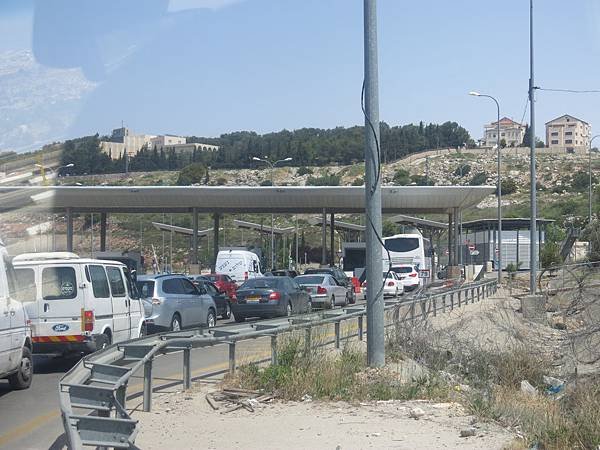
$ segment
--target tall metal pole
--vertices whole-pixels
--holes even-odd
[[[533,16],[533,0],[530,0],[530,71],[529,90],[530,112],[530,196],[531,210],[530,239],[530,294],[533,295],[536,293],[537,263],[537,234],[536,227],[537,223],[536,184],[536,156],[535,151],[536,147],[535,118],[535,95],[534,72],[534,51],[533,28],[534,23]]]
[[[377,13],[376,0],[364,0],[364,57],[365,89],[364,96],[366,117],[365,118],[365,193],[367,225],[366,230],[366,259],[367,281],[369,288],[367,292],[367,354],[368,364],[373,367],[379,367],[385,365],[384,318],[384,306],[381,287],[383,283],[382,247],[379,241],[382,231],[381,196],[381,183],[378,177],[380,162],[378,147],[380,140],[378,86]]]
[[[295,269],[299,271],[299,254],[298,256],[299,248],[299,240],[298,231],[299,233],[298,226],[298,215],[296,215],[295,220],[295,251],[296,249],[295,256]]]
[[[495,97],[485,94],[481,94],[477,92],[470,92],[470,95],[489,98],[494,101],[497,107],[497,190],[498,188],[497,197],[498,204],[497,207],[497,213],[498,239],[497,243],[498,247],[497,251],[498,257],[498,283],[500,284],[502,280],[502,271],[503,267],[502,258],[502,200],[501,177],[501,168],[500,121],[500,110],[499,103]]]
[[[502,198],[501,175],[501,156],[500,133],[500,111],[499,102],[493,97],[491,97],[497,105],[497,138],[498,136],[497,145],[497,167],[498,203],[497,209],[498,223],[498,284],[502,284],[502,273],[503,269],[502,252]]]
[[[592,144],[594,140],[595,139],[599,137],[600,137],[600,135],[596,135],[591,138],[589,146],[589,182],[588,203],[589,215],[588,219],[588,223],[589,225],[592,221],[592,190],[593,192],[592,185],[592,166],[591,162]]]

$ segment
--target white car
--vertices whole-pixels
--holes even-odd
[[[393,270],[388,272],[383,272],[383,297],[397,297],[403,295],[405,291],[404,286],[401,280],[397,276]],[[363,282],[361,287],[364,295],[366,295],[367,291],[367,281]]]
[[[402,283],[405,291],[412,291],[418,288],[420,285],[419,271],[414,265],[406,264],[400,264],[402,265],[393,266],[392,269],[396,274]]]
[[[0,378],[7,378],[11,387],[15,389],[25,389],[30,386],[33,375],[32,342],[27,316],[24,307],[14,296],[16,284],[13,269],[2,241],[0,239]]]

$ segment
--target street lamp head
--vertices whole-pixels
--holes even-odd
[[[75,164],[74,163],[70,163],[66,165],[65,164],[64,168],[71,168],[75,166]]]
[[[474,96],[481,96],[481,94],[480,93],[475,91],[471,91],[470,93],[469,91],[469,95]]]
[[[292,161],[293,158],[291,157],[287,157],[289,158],[286,158],[282,161],[285,162]]]
[[[262,161],[262,159],[257,157],[253,157],[252,160],[257,161]]]

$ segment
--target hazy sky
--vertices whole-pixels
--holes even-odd
[[[70,137],[98,132],[105,133],[122,122],[137,132],[213,136],[235,130],[275,131],[285,128],[348,126],[361,123],[360,90],[363,73],[362,0],[86,0],[1,0],[0,5],[0,52],[29,49],[45,65],[64,68],[81,67],[88,78],[98,83],[94,91],[81,100],[80,112],[66,133]],[[455,121],[466,127],[476,139],[482,136],[482,124],[495,119],[494,103],[466,95],[473,89],[498,97],[504,114],[520,122],[528,91],[528,0],[424,0],[418,1],[378,0],[379,20],[381,119],[391,124]],[[538,0],[536,6],[536,85],[547,88],[600,89],[600,0]],[[537,92],[537,135],[544,137],[544,122],[566,113],[582,118],[600,130],[600,94],[579,95]]]

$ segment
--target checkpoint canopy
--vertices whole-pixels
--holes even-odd
[[[127,187],[117,186],[57,186],[53,187],[0,187],[0,210],[23,208],[53,212],[75,211],[80,212],[161,212],[182,213],[195,211],[199,213],[295,213],[299,214],[322,213],[365,213],[365,187],[298,187],[294,186],[260,187],[217,187],[195,186],[188,187],[154,186]],[[494,193],[495,188],[488,186],[386,186],[382,189],[382,214],[427,213],[452,214],[456,210],[468,208],[476,205],[489,195]]]

